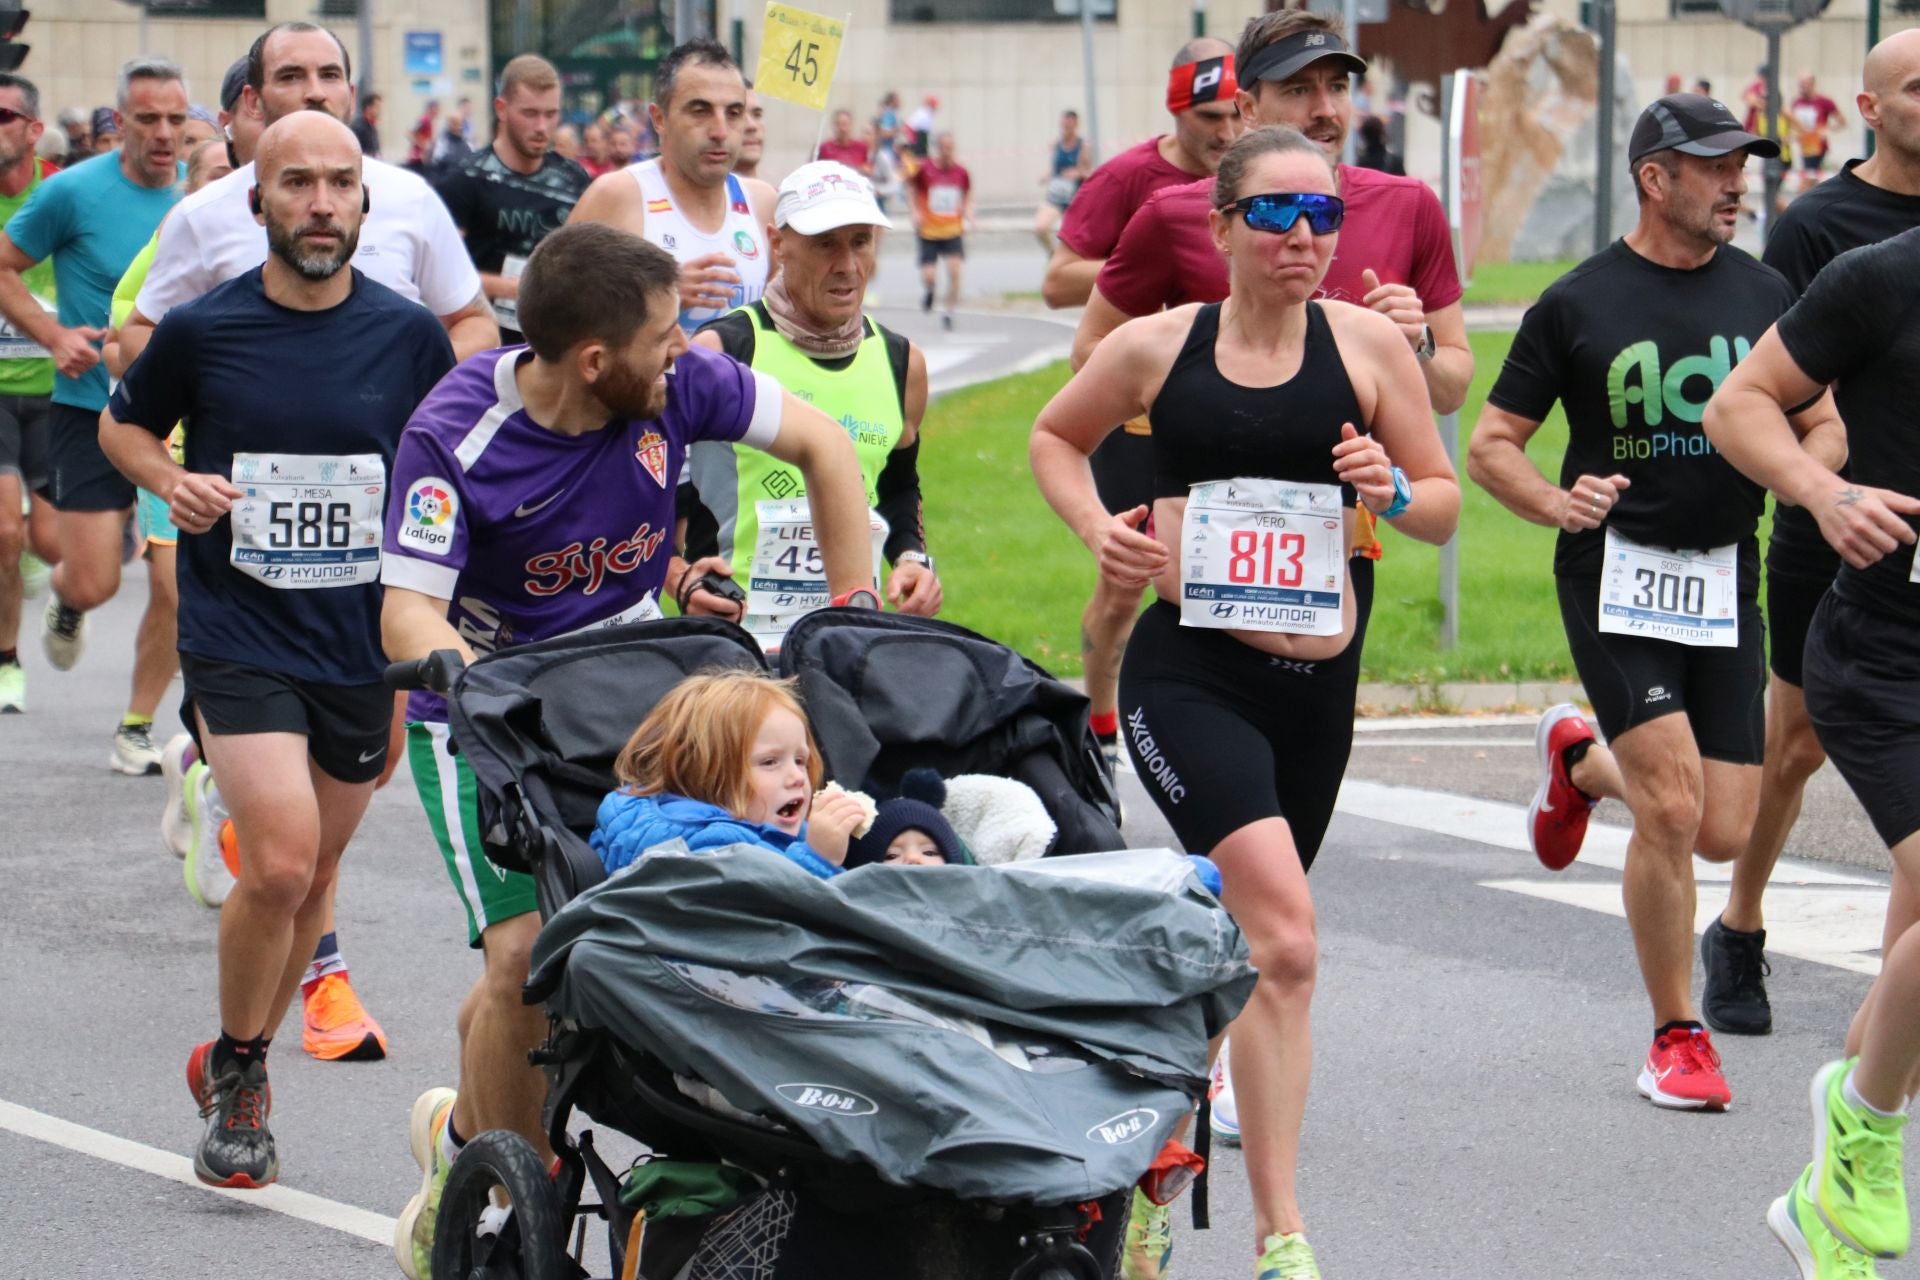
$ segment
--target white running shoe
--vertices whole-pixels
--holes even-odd
[[[160,828],[164,847],[177,858],[185,860],[192,841],[192,825],[185,814],[185,755],[192,745],[191,736],[183,732],[171,738],[161,752],[160,767],[166,790],[166,798],[160,823]]]
[[[130,776],[145,776],[161,773],[161,751],[152,741],[150,725],[122,723],[115,732],[109,763],[113,771]]]
[[[0,663],[0,714],[20,714],[26,711],[26,685],[23,668],[18,662]]]
[[[197,761],[186,772],[183,804],[191,835],[184,865],[184,877],[191,896],[204,907],[217,908],[223,904],[235,884],[235,879],[227,867],[221,848],[220,831],[228,816],[209,767],[202,761]]]
[[[84,652],[86,616],[83,612],[68,608],[56,594],[49,593],[49,599],[43,616],[42,649],[49,662],[57,671],[71,670]]]
[[[19,563],[23,599],[30,600],[37,599],[49,590],[51,567],[31,551],[22,551]]]
[[[1230,1040],[1223,1040],[1212,1071],[1209,1094],[1210,1106],[1210,1129],[1215,1138],[1230,1145],[1239,1146],[1241,1135],[1229,1065]]]

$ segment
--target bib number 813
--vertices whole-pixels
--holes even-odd
[[[1656,571],[1648,568],[1636,568],[1635,573],[1637,590],[1634,602],[1635,607],[1698,617],[1704,615],[1706,582],[1703,577]]]
[[[1228,581],[1233,584],[1255,584],[1283,587],[1298,587],[1304,577],[1303,555],[1306,549],[1306,537],[1300,533],[1238,529],[1231,533],[1229,544]]]
[[[352,506],[344,501],[334,503],[277,501],[270,504],[268,546],[273,548],[346,549],[350,543]]]

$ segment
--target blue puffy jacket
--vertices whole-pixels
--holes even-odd
[[[775,827],[748,822],[715,805],[670,793],[642,796],[615,790],[602,802],[589,843],[610,873],[631,864],[649,850],[679,838],[694,852],[742,843],[759,845],[788,859],[823,880],[841,873],[841,869],[822,858],[805,844],[805,826],[799,835],[789,835]]]

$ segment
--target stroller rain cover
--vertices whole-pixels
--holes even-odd
[[[1242,935],[1181,855],[1156,850],[1095,854],[994,868],[869,866],[825,881],[749,845],[696,856],[676,851],[676,841],[583,893],[549,919],[537,942],[527,991],[556,1014],[647,1050],[677,1075],[708,1084],[728,1103],[810,1137],[830,1156],[869,1164],[884,1180],[984,1200],[1054,1204],[1089,1200],[1135,1183],[1206,1085],[1206,1043],[1240,1011],[1256,980]]]

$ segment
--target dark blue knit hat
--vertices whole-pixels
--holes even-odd
[[[849,841],[844,866],[849,869],[868,864],[885,862],[887,847],[904,831],[917,830],[926,833],[949,864],[970,865],[972,860],[964,845],[941,812],[940,805],[945,801],[945,786],[936,771],[929,769],[909,770],[902,782],[902,796],[878,802],[875,822],[865,835]]]

